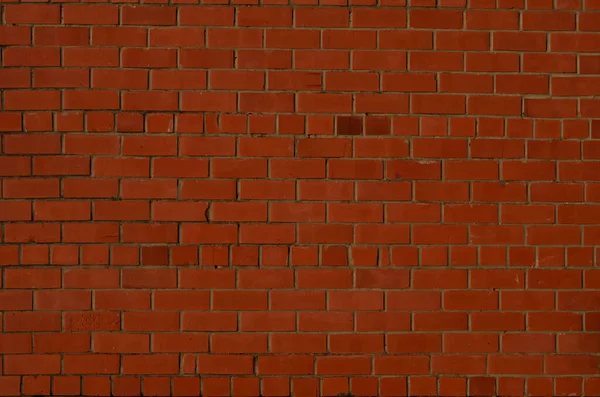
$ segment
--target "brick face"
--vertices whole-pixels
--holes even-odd
[[[199,0],[43,3],[25,0],[0,5],[0,395],[27,395],[269,397],[353,394],[359,396],[600,396],[600,225],[600,6],[598,0]]]

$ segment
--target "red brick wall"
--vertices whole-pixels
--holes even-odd
[[[0,231],[1,395],[93,395],[316,396],[348,392],[362,396],[472,395],[505,396],[600,395],[600,197],[600,91],[600,0],[355,0],[262,0],[229,0],[115,1],[107,4],[59,0],[50,4],[4,2],[0,29],[2,108]]]

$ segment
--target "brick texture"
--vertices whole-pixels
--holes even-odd
[[[315,397],[351,393],[358,396],[600,396],[600,139],[600,0],[259,0],[146,0],[19,2],[2,0],[0,35],[0,282],[0,395]]]

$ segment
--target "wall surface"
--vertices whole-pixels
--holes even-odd
[[[600,130],[600,0],[350,0],[261,0],[171,0],[92,2],[3,2],[1,27],[0,266],[1,276],[0,395],[197,396],[330,396],[349,392],[359,396],[580,396],[600,396]]]

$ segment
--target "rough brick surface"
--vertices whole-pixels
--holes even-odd
[[[554,396],[600,396],[600,165],[600,0],[261,0],[164,0],[15,2],[1,0],[0,225],[0,395],[188,396],[225,397],[332,396],[348,392],[361,396]]]

